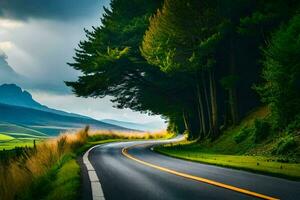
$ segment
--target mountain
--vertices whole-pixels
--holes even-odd
[[[53,109],[41,104],[33,99],[31,94],[27,91],[23,90],[18,86],[14,84],[4,84],[0,86],[0,124],[10,124],[5,126],[4,130],[4,126],[0,126],[0,132],[6,132],[9,127],[11,132],[19,133],[23,134],[25,129],[28,130],[46,134],[49,135],[56,135],[67,130],[82,128],[86,125],[90,125],[93,129],[111,130],[115,130],[128,131],[133,129],[123,127],[116,125],[103,122],[84,116],[76,114]],[[20,127],[22,127],[22,131],[20,133]]]
[[[157,121],[152,122],[148,123],[137,123],[131,122],[121,121],[110,119],[105,119],[100,121],[115,125],[120,126],[131,129],[143,131],[156,131],[161,130],[166,128],[166,126],[163,122]]]
[[[16,82],[16,81],[21,79],[21,76],[14,71],[9,65],[6,60],[7,60],[7,56],[2,52],[0,50],[0,83],[12,83]]]
[[[90,125],[92,129],[110,130],[129,131],[129,129],[115,125],[110,124],[93,119],[89,118],[78,117],[62,115],[26,107],[22,107],[13,105],[1,104],[0,102],[0,121],[12,124],[16,124],[20,126],[35,130],[39,132],[45,133],[48,135],[56,135],[63,131],[81,128],[86,125]]]
[[[40,109],[45,109],[46,107],[35,101],[33,99],[30,93],[26,91],[23,91],[21,88],[14,84],[4,84],[0,86],[0,103],[6,104],[19,106],[31,108]]]
[[[88,117],[72,113],[70,113],[50,108],[39,103],[34,100],[29,92],[25,91],[24,91],[18,86],[14,84],[2,84],[4,85],[0,85],[0,103],[10,105],[25,107],[40,110],[57,114],[75,117],[77,117],[90,118]]]

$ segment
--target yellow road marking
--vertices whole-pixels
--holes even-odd
[[[205,183],[212,185],[230,190],[241,193],[251,196],[263,199],[270,200],[278,200],[280,199],[276,198],[261,194],[251,191],[233,186],[218,182],[204,178],[180,172],[156,165],[149,163],[134,157],[129,154],[128,151],[129,149],[140,145],[134,145],[132,146],[123,148],[122,150],[122,154],[128,158],[142,164],[168,173],[183,177],[189,179]]]

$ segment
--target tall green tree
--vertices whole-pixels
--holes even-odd
[[[259,87],[257,87],[257,90],[261,96],[264,103],[268,104],[271,108],[273,121],[276,128],[284,128],[296,118],[296,116],[300,114],[300,62],[300,15],[297,15],[289,21],[287,25],[282,26],[278,31],[273,34],[270,44],[263,50],[265,58],[263,64],[264,65],[263,72],[263,78],[265,82]]]
[[[168,77],[158,69],[149,65],[140,53],[139,47],[142,41],[143,35],[149,24],[149,18],[163,2],[159,0],[152,1],[137,0],[131,1],[129,5],[127,0],[112,0],[111,4],[109,9],[105,8],[105,13],[101,21],[102,25],[98,27],[93,27],[92,31],[86,30],[86,40],[79,43],[79,47],[75,53],[74,62],[68,64],[83,73],[76,82],[65,82],[68,86],[72,87],[74,92],[79,96],[88,97],[88,96],[99,97],[110,96],[116,107],[121,108],[126,108],[151,114],[158,114],[173,122],[172,129],[182,131],[181,127],[183,123],[182,113],[178,114],[178,110],[193,110],[185,103],[190,101],[178,98],[177,94],[182,93],[184,89],[178,82],[182,77]]]
[[[214,76],[214,59],[213,61],[214,48],[219,39],[218,26],[220,22],[217,17],[216,12],[216,4],[212,1],[203,1],[191,0],[187,1],[173,0],[166,0],[162,9],[158,11],[156,15],[151,18],[149,28],[145,34],[143,44],[141,48],[143,56],[147,59],[148,62],[157,66],[164,72],[171,75],[178,73],[193,81],[193,85],[187,85],[197,100],[198,104],[198,112],[200,137],[202,137],[210,131],[212,133],[216,132],[218,123],[216,92]],[[208,124],[209,129],[205,128]],[[208,84],[211,87],[207,88]]]

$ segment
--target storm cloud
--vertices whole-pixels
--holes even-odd
[[[86,17],[92,15],[100,9],[102,4],[107,4],[108,0],[46,0],[48,1],[40,0],[0,0],[0,17],[4,18],[22,20],[27,20],[31,18],[51,19],[58,20],[73,20],[79,18]]]
[[[74,50],[77,46],[79,41],[85,39],[85,35],[84,28],[90,29],[93,26],[99,26],[101,22],[100,19],[103,13],[103,7],[109,7],[110,0],[0,0],[0,83],[16,83],[24,89],[29,90],[35,99],[41,103],[53,108],[75,113],[86,115],[98,119],[107,118],[111,118],[119,120],[146,122],[161,120],[159,116],[149,116],[132,111],[128,109],[120,110],[116,110],[111,102],[109,96],[103,99],[81,98],[76,97],[64,83],[64,81],[73,81],[78,78],[79,72],[70,67],[65,63],[73,61]]]

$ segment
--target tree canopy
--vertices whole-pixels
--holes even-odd
[[[260,0],[256,1],[248,0],[150,0],[134,0],[130,2],[123,0],[112,0],[109,8],[105,8],[105,13],[102,18],[100,27],[93,27],[91,31],[86,30],[86,40],[80,42],[75,52],[74,62],[68,64],[83,74],[74,82],[66,82],[78,96],[89,97],[98,97],[111,96],[117,108],[128,108],[145,113],[162,115],[169,123],[169,130],[181,133],[187,131],[191,139],[200,138],[217,138],[225,128],[238,124],[241,118],[247,114],[253,108],[261,105],[260,100],[272,108],[272,116],[277,127],[285,127],[300,114],[299,96],[297,92],[299,88],[298,43],[298,32],[299,18],[297,14],[299,3],[295,0]],[[258,85],[255,91],[253,85]],[[286,90],[281,89],[286,86]]]

